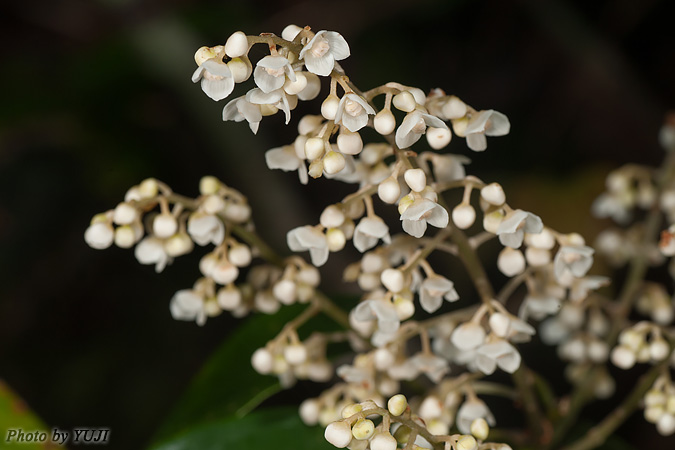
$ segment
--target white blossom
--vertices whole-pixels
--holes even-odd
[[[204,61],[196,70],[192,76],[192,81],[195,83],[201,80],[201,88],[209,97],[216,101],[224,99],[233,91],[235,83],[230,70],[226,63],[220,61],[216,58],[212,58]]]
[[[258,88],[256,88],[249,91],[246,95],[246,100],[255,105],[270,105],[282,110],[285,115],[285,122],[287,125],[290,121],[290,114],[291,106],[289,102],[289,97],[283,89],[279,89],[266,93]]]
[[[420,303],[423,309],[428,313],[432,313],[439,309],[444,298],[450,302],[457,301],[459,297],[454,287],[453,282],[442,276],[438,275],[432,275],[424,280],[421,284],[420,289]]]
[[[435,116],[418,111],[414,111],[406,115],[401,124],[397,129],[395,138],[396,144],[400,149],[408,148],[418,141],[425,132],[428,126],[436,128],[443,128],[447,129],[447,125],[440,119]]]
[[[513,373],[519,368],[521,361],[521,356],[515,347],[514,347],[506,341],[501,339],[498,339],[485,344],[479,347],[476,352],[476,364],[480,371],[488,375],[494,373],[495,369],[498,367],[508,373]]]
[[[266,94],[283,87],[286,80],[286,75],[292,81],[296,80],[295,74],[288,60],[281,56],[274,56],[270,55],[259,60],[254,71],[254,79],[257,86]]]
[[[464,132],[468,147],[475,151],[484,151],[487,147],[487,141],[485,136],[502,136],[508,134],[510,130],[510,123],[507,117],[503,114],[493,110],[485,110],[473,114]]]
[[[366,126],[368,122],[368,115],[375,115],[375,111],[362,96],[352,93],[346,93],[340,100],[334,120],[336,124],[342,124],[350,131],[354,133]]]
[[[249,123],[249,127],[255,135],[258,130],[260,121],[262,120],[262,113],[259,105],[250,102],[243,96],[231,101],[224,107],[222,117],[223,121],[228,121],[232,120],[238,122],[245,120]]]
[[[140,264],[155,264],[155,269],[157,273],[162,272],[165,266],[173,260],[168,256],[164,247],[164,240],[154,237],[147,237],[139,242],[135,248],[135,256]]]
[[[436,202],[425,198],[418,198],[401,214],[402,229],[412,236],[419,238],[423,236],[427,228],[427,223],[438,228],[445,228],[449,222],[449,216],[446,210]]]
[[[201,326],[206,322],[206,314],[204,306],[204,301],[203,297],[193,290],[189,289],[185,289],[176,292],[170,302],[170,310],[173,318],[177,320],[185,320],[187,321],[196,320],[197,324]]]
[[[193,241],[199,245],[204,246],[210,243],[217,245],[221,244],[223,242],[225,231],[224,223],[217,216],[200,212],[195,212],[189,216],[187,231]]]
[[[304,46],[300,53],[299,57],[304,60],[307,70],[317,75],[328,76],[332,71],[335,65],[335,61],[339,61],[347,58],[350,54],[350,50],[346,41],[339,33],[331,31],[321,30]]]
[[[308,174],[306,165],[303,159],[298,157],[293,146],[287,145],[288,146],[279,147],[268,150],[265,154],[265,158],[268,168],[273,169],[280,169],[287,172],[290,171],[297,170],[300,181],[303,184],[307,184],[308,180]]]
[[[496,232],[502,245],[508,246],[512,248],[519,248],[522,244],[525,233],[540,233],[543,229],[543,223],[539,217],[531,213],[519,209],[511,212],[502,220]]]
[[[326,263],[329,255],[329,251],[326,236],[317,228],[310,226],[303,226],[293,229],[287,233],[287,243],[290,249],[295,252],[309,251],[312,262],[315,266],[319,267]]]
[[[449,372],[448,361],[435,355],[421,352],[418,353],[401,364],[389,367],[388,373],[392,378],[397,379],[412,380],[416,378],[419,374],[424,373],[431,380],[436,383],[439,383],[445,374]]]
[[[363,301],[357,305],[354,311],[354,316],[357,321],[368,321],[377,319],[378,330],[386,334],[394,334],[398,329],[400,325],[400,321],[397,313],[393,305],[389,302],[381,299],[376,298],[374,299],[368,299]]]
[[[562,279],[571,276],[579,278],[585,275],[592,265],[593,261],[593,255],[594,251],[591,247],[585,246],[580,246],[562,245],[558,251],[554,259],[554,272],[557,279]]]
[[[362,253],[375,246],[381,238],[387,244],[391,242],[391,240],[388,227],[381,218],[374,216],[372,217],[364,217],[354,229],[353,242],[355,247]]]
[[[460,407],[457,412],[456,420],[458,429],[461,433],[468,434],[470,433],[471,425],[475,419],[482,418],[486,420],[490,426],[496,425],[495,418],[484,402],[479,399],[475,398],[465,401]]]

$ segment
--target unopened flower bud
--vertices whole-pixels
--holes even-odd
[[[369,438],[373,435],[374,431],[374,423],[367,419],[361,419],[356,422],[352,428],[352,434],[356,440],[365,440]]]
[[[354,404],[349,404],[344,407],[341,412],[341,416],[346,419],[363,410],[363,406],[361,404],[357,403],[352,403]]]
[[[115,233],[114,229],[111,224],[107,222],[104,214],[102,220],[97,220],[97,215],[92,220],[92,224],[85,230],[85,242],[91,247],[97,249],[104,249],[110,247],[112,244],[114,239]]]
[[[209,195],[205,197],[202,203],[202,207],[204,212],[208,214],[214,215],[224,210],[226,206],[225,200],[221,196],[215,195]]]
[[[461,203],[455,207],[452,212],[452,218],[453,222],[458,228],[463,230],[467,229],[473,225],[475,221],[476,217],[476,213],[474,209],[470,204],[466,203]]]
[[[164,246],[167,255],[173,257],[180,256],[191,252],[194,246],[193,242],[190,238],[188,234],[180,232],[167,239]]]
[[[250,62],[246,56],[242,56],[241,58],[234,58],[227,62],[227,65],[230,70],[232,78],[235,83],[241,83],[247,80],[251,75],[253,70],[252,66]]]
[[[458,439],[455,445],[455,450],[477,450],[478,446],[476,439],[472,436],[468,435],[464,435]]]
[[[153,221],[153,231],[156,236],[160,238],[167,238],[175,234],[178,228],[177,222],[175,218],[172,214],[168,213],[163,213],[156,216]]]
[[[230,311],[234,310],[239,307],[242,303],[242,297],[241,292],[237,288],[232,285],[227,286],[222,288],[218,291],[217,297],[217,301],[220,307],[225,310]]]
[[[327,246],[330,252],[337,252],[341,250],[345,247],[347,239],[343,231],[339,228],[331,228],[326,231]]]
[[[503,189],[501,185],[497,183],[491,183],[481,189],[481,198],[492,205],[499,206],[505,203],[505,194]]]
[[[215,177],[211,176],[205,176],[200,179],[199,188],[201,195],[212,195],[217,193],[221,186],[221,182]]]
[[[323,227],[328,228],[335,228],[341,226],[345,220],[345,216],[342,210],[339,206],[335,205],[330,205],[325,208],[320,217],[320,223]]]
[[[507,337],[508,333],[510,329],[510,325],[511,321],[508,316],[500,312],[496,312],[490,315],[489,322],[490,327],[494,334],[500,337]]]
[[[442,110],[442,114],[449,120],[453,119],[457,119],[461,118],[465,116],[467,111],[467,107],[465,103],[456,96],[450,96],[447,100],[443,105]]]
[[[312,161],[320,158],[323,156],[325,149],[325,141],[322,139],[317,137],[313,137],[307,139],[305,143],[305,155],[308,160]]]
[[[351,428],[346,422],[339,421],[331,423],[327,426],[325,431],[324,436],[327,441],[333,445],[338,448],[344,448],[350,443],[352,439],[352,435]]]
[[[404,178],[406,183],[413,191],[418,192],[422,192],[426,188],[427,184],[426,176],[423,170],[418,168],[419,169],[408,169],[404,174]]]
[[[282,303],[286,305],[292,304],[296,301],[297,295],[297,285],[291,280],[287,279],[283,279],[274,284],[273,289],[273,293],[274,297],[278,299]]]
[[[292,81],[289,77],[285,82],[283,87],[285,92],[290,95],[295,95],[302,91],[302,90],[306,88],[307,84],[307,79],[304,74],[300,72],[296,72],[295,75],[296,80]]]
[[[381,370],[385,370],[389,368],[395,362],[395,358],[392,352],[385,347],[382,347],[375,350],[373,357],[376,369]]]
[[[386,203],[391,204],[395,203],[399,199],[401,192],[400,186],[397,180],[393,177],[389,177],[383,181],[378,185],[378,195],[381,200]]]
[[[267,349],[263,348],[258,348],[253,354],[251,360],[252,366],[258,373],[263,374],[268,374],[272,371],[274,363],[274,359],[271,353]]]
[[[324,118],[328,120],[334,120],[338,109],[340,99],[335,95],[331,94],[324,100],[321,106],[321,113]]]
[[[439,150],[446,147],[450,143],[452,136],[452,134],[449,128],[442,128],[428,127],[426,131],[426,138],[429,145],[432,149]]]
[[[525,270],[526,264],[525,258],[520,250],[507,247],[505,247],[498,255],[497,265],[500,271],[506,276],[511,277],[521,273]]]
[[[116,224],[121,225],[128,225],[134,222],[138,217],[138,210],[133,206],[129,203],[123,202],[117,205],[114,211],[113,216],[113,220]]]
[[[636,361],[636,355],[633,350],[625,346],[621,345],[614,348],[611,354],[611,360],[613,364],[620,368],[624,369],[628,369],[634,366]]]
[[[136,241],[135,237],[135,233],[132,227],[128,225],[124,225],[116,228],[114,235],[114,242],[118,247],[123,248],[129,248],[133,246]]]
[[[406,397],[402,394],[397,394],[389,399],[387,406],[390,413],[395,416],[400,416],[406,409],[408,405]]]
[[[665,413],[659,419],[656,424],[657,431],[664,436],[669,436],[675,433],[675,414]]]
[[[240,244],[235,244],[230,247],[227,258],[233,264],[238,267],[245,267],[249,265],[251,261],[252,257],[250,248],[246,245]]]
[[[488,233],[496,234],[499,227],[504,217],[504,213],[500,209],[489,214],[485,214],[483,218],[483,227]]]
[[[247,38],[245,33],[238,31],[231,35],[228,39],[225,44],[225,52],[230,58],[234,58],[239,57],[245,55],[248,51],[249,47]]]
[[[667,358],[670,353],[670,347],[665,339],[660,338],[658,339],[654,339],[649,345],[650,358],[656,361],[661,361]]]
[[[225,260],[216,265],[211,272],[211,276],[217,284],[225,285],[229,284],[233,282],[237,279],[239,272],[238,268],[227,260]]]
[[[374,127],[376,131],[380,134],[384,136],[391,134],[395,130],[396,126],[396,120],[392,112],[388,109],[383,109],[375,115],[374,120]]]
[[[363,147],[363,142],[359,132],[352,133],[345,129],[340,132],[337,138],[337,146],[340,151],[344,154],[351,155],[357,155],[362,151]]]
[[[387,431],[376,434],[370,441],[370,450],[397,450],[397,442],[395,438]]]
[[[415,110],[417,103],[412,93],[408,91],[404,91],[395,95],[393,98],[392,102],[395,107],[400,110],[406,112],[411,112]]]
[[[303,72],[307,82],[306,86],[302,91],[297,94],[297,99],[304,101],[309,101],[315,99],[319,94],[321,90],[321,82],[318,76],[310,72]]]
[[[158,184],[156,179],[152,178],[148,178],[139,183],[138,190],[142,198],[151,198],[157,195],[158,191]]]
[[[301,418],[306,425],[311,426],[318,424],[320,410],[318,401],[314,399],[307,399],[301,403],[299,410],[299,414]]]
[[[336,174],[344,169],[346,162],[344,157],[341,153],[333,151],[329,151],[323,158],[324,171],[328,174]]]
[[[308,174],[313,178],[318,178],[322,176],[324,168],[322,160],[314,160],[310,165],[308,169]]]
[[[411,299],[407,298],[397,295],[394,300],[394,306],[398,317],[400,321],[406,320],[414,315],[415,311],[415,304]]]
[[[405,279],[403,273],[399,270],[390,268],[383,271],[381,275],[381,281],[384,286],[390,291],[394,293],[400,292],[404,287]]]
[[[287,362],[292,365],[299,365],[305,362],[307,358],[307,351],[304,345],[300,343],[288,345],[284,350],[284,356]]]
[[[482,441],[486,440],[489,433],[489,426],[487,422],[484,418],[480,417],[473,420],[471,424],[471,434],[477,439]]]

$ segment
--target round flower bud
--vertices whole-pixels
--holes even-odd
[[[489,322],[490,327],[494,334],[500,337],[507,337],[508,333],[509,333],[511,320],[507,315],[499,312],[496,312],[490,315]]]
[[[340,151],[344,154],[351,155],[357,155],[362,151],[363,147],[363,142],[359,132],[352,133],[345,129],[340,132],[337,138],[337,146]]]
[[[346,419],[363,410],[363,406],[361,404],[357,403],[352,403],[354,404],[349,404],[344,407],[341,412],[341,417]]]
[[[386,262],[384,258],[380,255],[374,252],[369,252],[364,254],[361,260],[361,267],[363,271],[367,273],[378,272],[384,270]]]
[[[156,179],[152,178],[148,178],[139,183],[138,190],[142,198],[150,198],[156,196],[158,192],[158,184]]]
[[[331,94],[324,100],[321,106],[321,113],[324,118],[328,120],[334,120],[338,109],[339,103],[339,98],[335,95]]]
[[[91,247],[97,249],[104,249],[110,247],[112,244],[116,233],[111,224],[102,221],[96,222],[92,222],[92,224],[86,229],[84,237],[87,244]]]
[[[526,262],[522,252],[520,250],[506,247],[498,254],[497,267],[505,276],[512,277],[523,272],[526,266]]]
[[[457,119],[461,118],[465,116],[467,111],[467,107],[465,103],[456,96],[450,96],[443,105],[442,110],[442,114],[448,119]]]
[[[381,275],[381,281],[384,286],[390,291],[394,293],[400,292],[403,288],[405,283],[405,279],[403,273],[397,269],[393,269],[389,268],[384,270]]]
[[[389,399],[387,406],[389,412],[395,416],[400,416],[406,410],[408,405],[406,397],[402,394],[397,394]]]
[[[491,233],[496,234],[499,227],[504,217],[504,213],[500,209],[489,214],[485,214],[483,218],[483,227],[486,231]]]
[[[250,217],[251,213],[251,209],[247,204],[243,203],[228,203],[226,208],[224,212],[226,219],[230,220],[236,223],[243,223],[247,221]]]
[[[175,218],[172,214],[167,213],[163,213],[156,216],[153,221],[153,231],[156,236],[160,238],[167,238],[175,234],[177,230],[178,226],[177,222]]]
[[[487,185],[481,189],[481,198],[487,202],[493,205],[499,206],[505,203],[505,194],[503,189],[501,185],[495,182]]]
[[[450,143],[452,136],[452,134],[449,128],[442,128],[428,127],[426,131],[426,138],[429,145],[432,149],[439,150],[446,147]]]
[[[346,162],[344,157],[341,153],[333,151],[329,151],[323,158],[324,171],[329,175],[336,174],[344,169]]]
[[[123,248],[129,248],[133,246],[136,241],[135,237],[135,233],[132,227],[128,225],[124,225],[126,226],[121,226],[115,229],[114,238],[114,242],[118,247]]]
[[[249,46],[247,38],[245,33],[239,31],[232,34],[228,39],[225,44],[225,52],[230,58],[234,58],[239,57],[244,55],[248,52]]]
[[[418,168],[419,169],[408,169],[404,174],[404,178],[406,183],[413,191],[418,192],[422,192],[426,188],[427,184],[426,176],[423,170]]]
[[[603,341],[597,340],[593,340],[588,343],[587,348],[587,352],[589,357],[593,362],[598,363],[602,363],[606,361],[608,357],[609,353],[609,348],[607,344]]]
[[[426,397],[422,402],[418,410],[420,416],[426,420],[428,420],[436,418],[441,417],[443,410],[443,406],[439,398],[433,395]]]
[[[465,137],[465,132],[468,126],[469,120],[465,117],[461,117],[463,118],[453,119],[452,122],[452,126],[454,134],[460,137]]]
[[[658,422],[658,420],[666,413],[662,406],[647,406],[644,411],[644,416],[646,421],[654,424]]]
[[[283,279],[274,284],[273,289],[273,293],[274,297],[278,299],[282,304],[289,305],[295,303],[297,296],[297,287],[296,283],[291,280],[287,279]]]
[[[460,350],[466,350],[473,349],[483,344],[485,337],[485,331],[481,325],[473,322],[465,322],[458,326],[453,332],[451,336],[451,343]]]
[[[361,419],[356,422],[352,428],[352,434],[356,440],[365,440],[369,438],[373,435],[374,431],[374,423],[367,419]]]
[[[168,256],[174,257],[183,255],[188,253],[193,250],[194,245],[192,241],[189,236],[185,233],[180,233],[180,232],[167,239],[164,246],[166,252]]]
[[[267,349],[263,348],[258,348],[253,354],[251,360],[252,367],[260,374],[268,374],[272,372],[273,367],[274,363],[274,359],[271,353]]]
[[[300,72],[295,73],[296,80],[292,81],[289,77],[286,81],[283,86],[285,93],[292,95],[296,95],[304,89],[307,85],[307,79],[304,74]]]
[[[662,390],[652,388],[646,393],[644,398],[644,402],[646,406],[658,406],[656,405],[662,406],[666,404],[667,398],[664,392],[660,391]]]
[[[143,199],[138,186],[133,186],[125,193],[124,200],[126,202],[139,201]]]
[[[229,284],[233,282],[237,279],[239,272],[238,268],[234,265],[229,262],[230,261],[225,260],[216,265],[211,272],[211,276],[217,284],[225,285]]]
[[[397,441],[389,432],[385,431],[374,435],[370,441],[370,450],[397,450]]]
[[[472,435],[477,439],[483,441],[486,439],[489,433],[489,426],[487,422],[484,418],[480,417],[473,420],[470,430]]]
[[[199,268],[202,274],[206,277],[210,277],[213,270],[219,261],[218,257],[213,253],[208,253],[202,257],[199,263]]]
[[[303,267],[297,274],[296,278],[298,282],[306,284],[310,286],[317,287],[320,283],[320,274],[318,269],[313,266],[308,266]]]
[[[320,410],[318,401],[314,399],[307,399],[301,403],[299,410],[299,414],[301,418],[306,425],[311,426],[316,425],[318,422]]]
[[[475,221],[476,217],[476,213],[474,209],[470,204],[466,203],[461,203],[455,207],[452,212],[452,218],[453,222],[458,228],[463,230],[467,229],[472,226]]]
[[[216,177],[212,176],[205,176],[200,179],[199,190],[202,195],[212,195],[217,193],[220,188],[222,184]]]
[[[613,364],[620,368],[624,369],[628,369],[634,366],[636,361],[636,354],[629,348],[621,345],[614,348],[611,354],[611,360]]]
[[[399,199],[401,192],[400,186],[397,180],[393,177],[389,177],[383,181],[378,185],[378,195],[380,199],[384,202],[389,204],[393,204]]]
[[[632,329],[627,329],[622,332],[619,336],[619,343],[624,346],[632,350],[636,351],[644,345],[644,336],[640,333]]]
[[[448,424],[441,420],[437,418],[430,420],[427,424],[427,428],[431,434],[436,435],[445,435],[449,434],[449,428]]]
[[[253,69],[251,63],[246,56],[239,58],[234,58],[227,62],[227,65],[230,70],[232,78],[235,83],[241,83],[247,80],[251,76]]]
[[[415,312],[414,302],[410,299],[400,296],[396,296],[394,300],[394,306],[397,313],[398,318],[402,321],[407,319],[413,316]]]
[[[344,448],[350,443],[352,439],[352,435],[351,428],[346,422],[338,421],[329,424],[326,428],[324,435],[325,439],[334,446],[338,448]]]
[[[284,356],[287,362],[292,365],[298,365],[302,364],[306,361],[307,357],[307,351],[304,345],[300,343],[288,345],[284,350]]]
[[[337,252],[341,250],[345,247],[347,239],[343,231],[339,228],[331,228],[326,231],[327,246],[330,252]]]
[[[670,353],[670,347],[665,339],[660,338],[658,339],[654,339],[649,345],[650,358],[656,361],[661,361],[667,358]]]
[[[209,298],[204,301],[204,311],[208,317],[215,317],[221,314],[222,311],[217,302],[216,298]]]
[[[252,257],[250,248],[246,245],[240,244],[236,244],[231,246],[228,252],[228,260],[233,264],[238,267],[245,267],[249,265],[251,261]]]
[[[478,446],[476,439],[472,436],[468,435],[464,435],[458,439],[455,445],[455,450],[477,450]]]
[[[313,137],[306,140],[304,149],[306,158],[311,161],[321,158],[323,156],[325,149],[325,142],[322,138]]]
[[[298,123],[298,133],[301,135],[305,135],[309,134],[318,129],[321,125],[323,121],[323,117],[318,115],[311,115],[309,114],[302,117]]]
[[[138,217],[138,210],[133,206],[129,203],[123,202],[117,205],[113,213],[113,220],[116,224],[121,225],[128,225],[135,221]]]
[[[675,433],[675,415],[667,413],[662,415],[659,419],[656,424],[657,431],[664,436],[668,436]]]
[[[395,107],[400,110],[406,112],[411,112],[415,110],[417,103],[412,93],[408,91],[404,91],[395,95],[393,98],[392,102]]]
[[[312,100],[318,96],[321,90],[321,84],[320,80],[318,76],[310,72],[302,72],[306,79],[306,87],[301,91],[297,95],[298,99],[303,101],[307,101]]]
[[[217,294],[217,300],[218,304],[222,309],[226,310],[231,311],[239,307],[242,303],[242,296],[240,291],[235,287],[230,285],[220,289]]]
[[[224,210],[226,206],[225,200],[221,197],[214,194],[206,196],[201,205],[205,213],[214,215]]]
[[[385,370],[392,366],[395,361],[395,358],[392,352],[385,347],[376,349],[373,356],[375,368],[378,370]]]
[[[528,264],[532,266],[539,267],[543,266],[547,264],[551,261],[551,256],[549,250],[528,246],[525,251],[525,256]]]
[[[345,216],[342,210],[339,206],[335,205],[330,205],[324,209],[320,217],[320,223],[323,227],[328,228],[334,228],[339,227],[343,224],[345,220]]]
[[[376,131],[380,134],[384,136],[391,134],[395,130],[396,126],[396,120],[392,112],[388,109],[383,109],[375,115],[374,120],[374,127]]]

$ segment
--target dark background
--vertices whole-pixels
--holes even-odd
[[[224,315],[201,327],[171,319],[167,305],[173,293],[194,283],[200,253],[179,259],[160,275],[136,262],[131,251],[116,249],[100,252],[86,247],[82,235],[92,215],[115,206],[129,187],[152,175],[185,195],[196,195],[199,177],[212,173],[249,196],[260,232],[281,251],[285,251],[285,232],[292,227],[317,222],[321,206],[338,200],[349,190],[324,181],[301,187],[295,174],[267,171],[263,151],[294,140],[294,127],[284,127],[280,116],[265,118],[256,137],[243,125],[219,121],[223,103],[215,104],[190,82],[194,51],[202,45],[222,44],[233,31],[280,33],[288,23],[341,32],[350,45],[353,55],[342,64],[352,80],[364,90],[391,80],[428,89],[440,87],[479,109],[497,109],[510,117],[512,134],[489,141],[487,153],[471,153],[459,138],[450,144],[450,151],[471,156],[470,173],[504,185],[511,204],[534,212],[559,231],[578,231],[591,238],[605,225],[587,214],[593,198],[602,191],[605,173],[627,161],[657,165],[663,156],[655,138],[666,110],[675,106],[675,43],[672,2],[663,0],[577,1],[558,0],[273,2],[86,0],[16,1],[0,7],[0,376],[49,424],[65,428],[76,426],[109,426],[115,433],[114,448],[142,448],[206,358],[238,323]],[[631,442],[656,431],[638,416],[618,433]],[[672,448],[665,439],[655,439],[651,448]]]

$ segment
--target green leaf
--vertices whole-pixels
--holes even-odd
[[[154,447],[153,450],[238,450],[266,450],[270,449],[279,450],[329,450],[333,448],[323,437],[323,429],[319,427],[309,427],[302,423],[295,408],[276,408],[256,411],[241,419],[233,418],[223,419],[198,426],[187,432]]]
[[[273,376],[260,375],[251,367],[250,360],[252,353],[279,333],[285,323],[300,313],[307,305],[295,305],[290,307],[284,307],[274,315],[259,315],[247,318],[237,329],[214,353],[193,381],[159,430],[154,441],[168,437],[196,424],[236,415],[243,416],[260,403],[280,389],[278,379]]]
[[[47,429],[41,420],[32,412],[21,398],[15,393],[0,379],[0,442],[5,442],[8,436],[9,429],[20,429],[23,433],[28,433],[37,431],[46,433],[48,442],[51,436],[51,431]],[[24,450],[30,450],[45,449],[45,443],[27,443],[21,442],[20,447]]]

